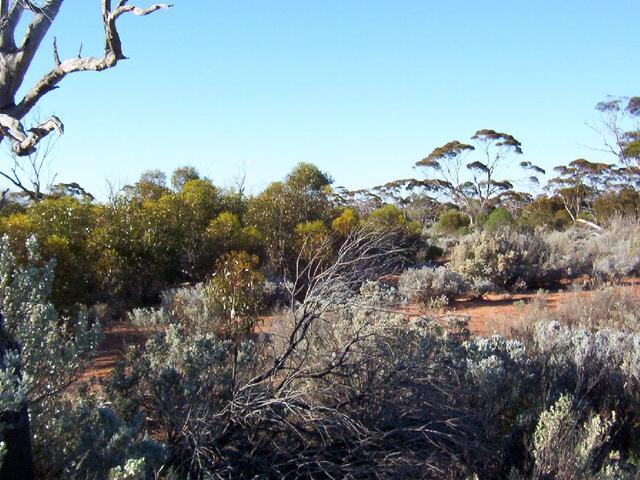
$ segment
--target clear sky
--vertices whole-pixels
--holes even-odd
[[[122,184],[134,181],[144,169],[158,168],[170,173],[176,166],[192,165],[221,185],[230,183],[243,169],[253,192],[284,176],[298,161],[312,162],[333,176],[337,185],[360,188],[414,175],[412,165],[436,147],[452,139],[467,140],[477,129],[490,128],[511,133],[523,143],[524,158],[548,168],[583,156],[594,160],[608,158],[592,148],[600,146],[600,139],[585,123],[597,120],[593,106],[607,95],[640,95],[640,0],[439,1],[421,0],[335,0],[309,1],[175,0],[175,8],[142,18],[123,18],[119,28],[129,60],[106,72],[74,74],[40,103],[40,117],[54,113],[64,120],[66,131],[52,153],[50,171],[58,173],[57,181],[76,181],[99,197],[105,195],[105,177]],[[82,41],[84,54],[101,54],[102,44],[99,0],[66,0],[53,29],[62,57],[74,55]],[[29,84],[53,65],[49,39],[36,60]]]

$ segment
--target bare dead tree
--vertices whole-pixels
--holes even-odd
[[[127,0],[118,0],[114,7],[111,0],[102,0],[102,16],[104,32],[104,54],[99,57],[83,57],[80,52],[74,57],[61,61],[55,38],[53,44],[53,68],[28,88],[22,98],[18,98],[18,93],[31,69],[33,61],[62,6],[64,0],[0,0],[0,144],[6,139],[11,146],[12,154],[18,157],[33,155],[41,141],[53,132],[63,133],[64,128],[60,118],[53,116],[28,128],[22,122],[45,95],[57,88],[61,81],[69,74],[84,71],[99,71],[114,67],[121,60],[125,59],[117,26],[118,19],[127,12],[137,16],[144,16],[169,6],[164,4],[156,4],[145,9],[129,5]],[[34,477],[29,434],[29,419],[26,407],[14,417],[0,419],[5,427],[19,433],[20,444],[6,454],[0,474],[1,478],[23,478],[28,480]],[[41,193],[41,181],[42,163],[32,156],[24,169],[16,160],[10,173],[2,175],[17,187],[37,198]],[[4,369],[7,352],[7,348],[0,348],[0,369]],[[31,181],[34,185],[29,188],[20,173],[32,173]],[[7,200],[3,193],[2,202]]]
[[[142,8],[129,5],[127,0],[118,0],[114,7],[111,0],[102,0],[102,16],[104,32],[104,55],[97,57],[93,56],[83,57],[80,50],[75,57],[61,61],[55,38],[53,44],[53,68],[32,85],[23,97],[18,100],[17,96],[31,67],[35,55],[60,11],[64,0],[44,0],[41,4],[30,0],[0,0],[0,142],[6,138],[11,144],[13,153],[18,156],[32,155],[40,141],[52,132],[62,134],[64,130],[63,122],[55,115],[27,129],[22,123],[25,118],[45,95],[55,89],[66,76],[72,73],[87,71],[100,71],[114,67],[121,60],[126,59],[123,50],[121,38],[117,28],[117,21],[123,15],[129,13],[138,16],[145,16],[161,9],[171,7],[166,4],[155,4],[147,8]],[[20,36],[19,28],[24,22],[24,15],[31,15],[26,28]]]

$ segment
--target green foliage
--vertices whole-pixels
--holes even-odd
[[[441,214],[436,225],[436,229],[440,232],[447,234],[454,234],[458,232],[462,229],[470,225],[470,218],[459,210],[451,209]]]
[[[142,173],[138,181],[133,186],[127,187],[132,196],[141,200],[157,200],[169,192],[169,191],[166,185],[166,175],[163,171],[157,170],[147,170]]]
[[[329,229],[322,220],[311,221],[298,224],[295,229],[296,241],[296,247],[300,254],[302,259],[309,261],[322,250],[322,246],[327,242],[330,237],[331,233]]]
[[[420,181],[414,179],[403,181],[408,188],[423,187],[429,191],[438,193],[466,213],[473,219],[480,215],[484,215],[500,201],[500,197],[513,192],[513,168],[507,164],[515,160],[514,156],[523,153],[520,142],[512,135],[489,129],[483,129],[476,132],[471,138],[473,145],[454,140],[434,149],[428,156],[414,164],[427,171],[426,179]],[[530,162],[525,161],[518,164],[521,170],[534,174],[528,178],[531,182],[538,183],[537,175],[546,172]],[[508,178],[499,178],[507,173],[507,166],[510,170]],[[468,161],[466,156],[473,156],[474,160]]]
[[[556,229],[562,229],[574,223],[564,206],[562,199],[557,196],[548,197],[546,196],[540,196],[524,207],[518,219],[519,224],[530,228],[541,227],[550,227]]]
[[[200,179],[200,176],[196,168],[191,166],[183,166],[185,167],[180,167],[174,170],[171,177],[171,185],[175,191],[181,191],[186,183],[191,181]]]
[[[327,221],[330,213],[330,203],[327,195],[330,178],[310,164],[299,164],[287,177],[286,182],[275,182],[269,185],[263,192],[249,200],[247,214],[247,224],[256,227],[263,236],[269,265],[272,270],[279,273],[293,268],[298,253],[295,249],[295,229],[298,224],[320,220]]]
[[[309,163],[298,163],[286,177],[286,183],[295,190],[317,192],[324,190],[333,182],[332,178],[327,173],[323,172],[314,165]]]
[[[605,101],[600,102],[596,105],[596,109],[603,114],[604,131],[609,138],[605,137],[604,142],[608,150],[615,155],[620,163],[626,166],[637,166],[640,159],[640,109],[638,106],[640,103],[640,97],[635,96],[631,97],[613,97],[609,96]]]
[[[350,208],[345,208],[340,215],[332,220],[331,225],[333,231],[343,236],[347,236],[358,224],[360,220],[357,213],[354,209]]]
[[[514,226],[516,222],[515,221],[512,214],[506,209],[501,207],[497,207],[488,216],[482,225],[484,229],[490,232],[493,232],[501,228],[512,226]]]
[[[209,310],[220,320],[219,333],[225,337],[236,339],[250,331],[256,323],[263,295],[264,277],[257,269],[259,262],[258,258],[243,251],[233,251],[223,255],[217,262],[215,272],[206,286]]]
[[[33,235],[41,246],[42,254],[46,260],[56,258],[55,277],[51,299],[57,307],[67,312],[75,310],[78,304],[88,304],[95,300],[95,287],[91,273],[92,267],[91,262],[92,256],[88,250],[89,235],[96,223],[96,207],[89,203],[67,196],[56,198],[48,198],[36,203],[31,204],[23,214],[17,214],[3,218],[0,222],[0,233],[7,235],[14,251],[24,259],[26,255],[24,247],[27,238]]]
[[[608,192],[601,195],[593,201],[592,208],[593,215],[597,220],[600,225],[609,225],[615,218],[622,217],[631,219],[640,220],[640,192],[632,188],[627,187],[615,192]]]
[[[219,214],[209,225],[205,233],[211,245],[212,250],[218,255],[229,252],[233,250],[243,250],[252,253],[258,254],[261,250],[262,238],[260,232],[254,227],[243,227],[240,221],[236,215],[226,211]]]
[[[364,225],[369,228],[382,231],[390,231],[395,230],[403,232],[409,235],[419,235],[421,231],[421,227],[417,223],[406,219],[405,215],[400,209],[393,205],[387,204],[371,212],[364,221]]]

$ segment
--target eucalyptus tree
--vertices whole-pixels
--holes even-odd
[[[454,140],[434,149],[430,154],[414,165],[425,172],[425,179],[411,179],[402,181],[408,189],[421,187],[433,192],[456,205],[467,214],[472,222],[479,215],[485,214],[494,207],[505,193],[514,191],[515,178],[511,175],[507,178],[503,177],[506,167],[511,171],[515,167],[535,174],[529,176],[529,180],[538,183],[537,174],[545,174],[544,170],[527,161],[517,162],[517,157],[523,153],[520,142],[512,135],[488,129],[484,129],[476,132],[471,138],[471,143],[464,143]]]
[[[640,168],[640,96],[632,97],[610,97],[596,105],[596,110],[602,113],[602,126],[594,128],[603,136],[604,150],[614,155],[623,166]]]
[[[633,166],[621,166],[599,162],[593,162],[583,159],[577,159],[566,165],[561,165],[554,168],[557,176],[549,180],[547,188],[561,199],[565,210],[574,222],[578,221],[585,222],[584,215],[593,216],[594,212],[593,206],[598,203],[600,211],[606,203],[614,203],[610,207],[624,215],[625,208],[622,204],[614,205],[619,202],[626,203],[630,194],[637,197],[637,189],[640,184],[640,170]]]
[[[566,211],[575,223],[584,212],[588,212],[593,201],[607,188],[615,183],[618,177],[615,165],[589,161],[583,158],[574,160],[567,165],[561,165],[554,168],[558,175],[548,181],[548,188],[562,200]]]

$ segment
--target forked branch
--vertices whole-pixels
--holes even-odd
[[[42,124],[30,129],[26,133],[22,121],[38,102],[48,93],[57,88],[59,84],[68,74],[85,71],[100,71],[114,67],[121,60],[126,59],[122,47],[122,42],[117,27],[117,20],[124,14],[128,13],[138,16],[145,16],[162,9],[171,8],[170,4],[155,4],[147,8],[142,8],[128,4],[127,0],[119,0],[114,9],[111,0],[102,0],[102,14],[104,33],[104,54],[100,57],[84,57],[80,55],[61,61],[55,39],[53,49],[54,67],[34,84],[18,103],[13,100],[30,66],[35,53],[57,14],[63,0],[47,0],[41,7],[27,0],[15,0],[10,9],[6,1],[2,2],[0,25],[0,58],[3,68],[13,69],[0,76],[0,90],[4,97],[0,106],[0,142],[5,136],[13,143],[12,148],[16,155],[23,156],[31,154],[42,139],[54,130],[60,135],[64,130],[59,118],[53,117]],[[14,37],[16,27],[21,15],[25,10],[32,11],[34,18],[28,27],[19,48],[15,46]]]

